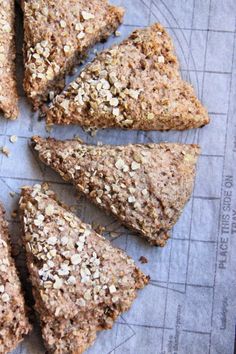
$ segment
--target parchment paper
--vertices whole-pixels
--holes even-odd
[[[111,239],[113,244],[122,248],[133,257],[146,274],[151,276],[151,284],[141,291],[131,310],[119,318],[112,330],[101,332],[92,348],[86,352],[90,354],[190,354],[233,354],[235,337],[236,283],[235,279],[236,223],[235,163],[236,145],[236,89],[235,24],[236,4],[235,0],[118,0],[113,2],[126,7],[126,14],[119,38],[111,37],[106,44],[96,46],[99,50],[123,39],[135,28],[147,26],[151,23],[158,21],[166,26],[174,41],[177,53],[180,60],[183,77],[194,85],[198,96],[210,112],[211,124],[201,129],[182,132],[125,132],[118,130],[99,131],[93,138],[78,127],[62,127],[54,128],[50,135],[64,139],[78,135],[87,142],[94,143],[100,141],[104,143],[153,142],[168,141],[201,144],[202,152],[198,165],[196,181],[193,195],[176,226],[166,247],[162,249],[152,247],[138,237],[120,226],[118,222],[107,216],[82,198],[78,200],[74,189],[65,183],[53,172],[38,162],[28,144],[28,138],[35,134],[47,136],[44,122],[37,119],[37,114],[33,114],[26,100],[21,86],[22,78],[22,18],[18,7],[17,41],[18,49],[17,59],[21,114],[16,122],[8,122],[0,118],[0,146],[7,146],[12,153],[8,158],[0,154],[0,198],[6,207],[14,243],[18,245],[20,237],[19,221],[11,216],[12,211],[17,208],[19,188],[23,185],[46,181],[51,182],[51,188],[55,190],[63,201],[71,205],[76,205],[78,215],[87,222],[105,225],[107,230],[115,232],[116,237]],[[15,354],[40,354],[44,352],[38,328],[13,353]],[[17,258],[24,279],[24,263],[21,251]],[[10,135],[18,135],[18,140],[14,145],[9,141]],[[149,262],[143,266],[139,261],[140,256],[145,256]],[[10,196],[10,192],[16,192],[15,196]]]

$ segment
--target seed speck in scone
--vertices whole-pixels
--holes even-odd
[[[7,223],[4,218],[4,212],[2,207],[0,204],[0,354],[7,354],[12,350],[23,340],[24,336],[28,334],[31,329],[31,325],[29,324],[26,312],[25,305],[20,283],[14,262],[11,256],[11,249]]]
[[[47,112],[47,122],[49,126],[55,124],[76,124],[89,128],[100,128],[117,127],[127,129],[152,130],[181,130],[202,127],[210,121],[206,110],[197,98],[191,85],[181,79],[179,68],[179,64],[174,52],[172,41],[164,28],[159,24],[155,24],[150,27],[134,31],[129,37],[120,44],[102,52],[84,69],[76,80],[69,85],[67,89],[55,98]]]
[[[51,99],[58,90],[61,91],[64,86],[64,78],[72,69],[85,55],[88,49],[97,42],[104,40],[118,27],[122,20],[124,11],[121,8],[110,5],[107,0],[30,0],[22,1],[24,16],[24,40],[25,72],[24,87],[27,95],[33,103],[35,109],[42,105],[48,98]]]
[[[0,0],[0,112],[4,114],[5,118],[16,119],[18,114],[18,98],[16,81],[15,54],[16,56],[15,39],[14,25],[15,17],[15,4],[14,0]]]
[[[148,240],[152,245],[164,246],[168,237],[169,231],[177,221],[192,192],[195,176],[196,164],[200,149],[198,145],[193,145],[166,143],[144,145],[140,144],[121,146],[93,146],[84,144],[76,140],[59,141],[51,138],[45,139],[38,137],[32,137],[34,149],[38,152],[40,160],[58,172],[64,180],[71,182],[81,192],[100,207],[111,213],[121,221],[124,225],[137,232]]]
[[[121,250],[113,247],[110,242],[98,234],[57,201],[54,193],[45,186],[36,185],[32,187],[23,187],[20,202],[20,213],[23,226],[23,240],[26,248],[28,269],[29,269],[35,300],[35,307],[40,319],[44,341],[49,352],[59,354],[81,354],[95,341],[97,331],[111,328],[114,322],[118,316],[129,309],[137,294],[137,290],[142,288],[147,284],[149,279],[135,266],[134,261]]]

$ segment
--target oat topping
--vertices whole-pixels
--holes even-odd
[[[137,170],[142,166],[140,164],[135,162],[134,160],[131,164],[131,169],[133,170]]]
[[[12,135],[11,137],[10,135],[10,139],[9,137],[10,142],[14,144],[15,143],[16,143],[18,139],[16,135]]]
[[[175,129],[180,130],[201,127],[209,122],[209,118],[205,109],[198,100],[191,85],[181,79],[178,62],[174,52],[172,41],[164,28],[159,24],[155,24],[148,28],[134,31],[129,38],[97,55],[93,62],[86,66],[77,79],[69,85],[67,89],[55,98],[47,112],[47,124],[78,124],[84,127],[95,128],[120,127],[126,129],[157,130],[166,130]]]
[[[27,318],[23,296],[22,294],[20,282],[18,277],[14,262],[11,256],[10,242],[8,232],[8,226],[4,218],[4,212],[0,204],[0,314],[1,312],[0,321],[0,353],[6,354],[13,350],[30,330],[31,328]]]
[[[56,201],[56,197],[45,185],[41,187],[37,185],[33,187],[24,187],[20,201],[20,211],[24,234],[23,239],[27,253],[27,262],[34,291],[36,303],[35,307],[39,315],[41,323],[43,336],[46,346],[50,352],[61,354],[81,353],[92,344],[96,337],[96,332],[102,329],[111,328],[116,318],[123,312],[128,310],[136,296],[136,291],[146,285],[149,279],[135,266],[134,261],[122,251],[113,247],[107,240],[92,230],[90,226],[85,224],[73,214],[64,208]],[[40,214],[44,216],[43,225],[34,225]],[[45,212],[49,205],[54,211],[53,215],[49,215]],[[53,249],[55,254],[50,254]]]
[[[148,240],[151,244],[164,246],[168,237],[169,232],[179,217],[192,192],[195,174],[196,163],[200,150],[197,145],[175,144],[169,143],[140,145],[114,146],[93,146],[84,144],[77,140],[58,141],[50,138],[46,139],[35,136],[32,140],[35,149],[38,153],[40,159],[60,174],[62,178],[74,184],[78,191],[83,193],[92,201],[118,218],[123,224],[137,232]]]
[[[94,19],[95,17],[93,14],[85,11],[82,11],[81,14],[83,19],[86,20]]]
[[[15,10],[14,11],[15,2],[12,0],[0,0],[0,115],[3,111],[3,113],[6,118],[13,119],[17,118],[18,112],[18,98],[16,85],[15,70],[15,55],[16,51],[15,46],[15,37],[14,30]]]
[[[3,293],[1,297],[3,302],[9,302],[10,301],[10,297],[7,293]]]
[[[108,4],[107,0],[102,1],[98,0],[87,0],[86,2],[82,0],[31,0],[23,2],[25,37],[25,72],[24,89],[36,109],[45,101],[63,89],[65,75],[72,71],[73,67],[84,57],[88,49],[97,42],[107,38],[118,27],[122,20],[124,10]]]

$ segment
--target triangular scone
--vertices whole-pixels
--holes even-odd
[[[196,97],[192,86],[181,79],[178,62],[174,52],[171,39],[163,27],[159,24],[155,24],[148,28],[134,31],[131,36],[120,44],[100,53],[91,64],[86,67],[75,81],[71,83],[67,89],[55,98],[47,114],[47,124],[78,124],[85,127],[96,128],[118,127],[128,129],[153,130],[180,130],[201,127],[209,122],[209,118],[205,109]]]
[[[121,8],[109,5],[107,0],[29,0],[23,2],[24,19],[25,65],[25,72],[24,87],[27,95],[31,100],[35,109],[39,106],[51,96],[53,92],[63,88],[60,83],[64,78],[86,53],[89,48],[97,42],[106,39],[118,26],[121,23],[124,11]]]
[[[143,288],[148,283],[148,279],[135,265],[132,259],[127,256],[122,250],[113,247],[109,241],[99,235],[67,209],[57,202],[54,193],[48,190],[46,186],[35,185],[37,186],[23,188],[20,203],[20,212],[24,230],[24,241],[26,248],[28,266],[33,287],[33,292],[35,299],[35,307],[40,319],[44,341],[50,353],[65,354],[80,354],[94,342],[98,330],[111,328],[118,315],[129,309],[136,296],[138,289]]]
[[[15,33],[14,29],[15,11],[15,4],[14,0],[0,0],[0,115],[3,111],[3,113],[6,118],[13,119],[17,118],[18,112],[18,98],[16,81],[15,72],[15,56],[16,52],[15,43]]]
[[[79,192],[83,193],[99,206],[117,217],[123,224],[144,236],[151,244],[164,246],[168,237],[168,232],[174,225],[191,195],[194,182],[196,161],[200,151],[197,145],[174,144],[169,143],[142,145],[112,146],[94,146],[83,144],[76,140],[58,141],[50,138],[46,139],[34,136],[33,141],[34,148],[38,151],[40,159],[60,174],[62,178],[73,183]]]
[[[21,286],[15,266],[14,262],[11,256],[11,250],[7,223],[4,218],[4,212],[2,207],[0,204],[0,353],[3,354],[8,353],[12,350],[22,341],[24,337],[31,329],[27,316]]]

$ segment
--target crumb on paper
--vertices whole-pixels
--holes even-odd
[[[109,233],[109,234],[111,238],[115,238],[119,236],[119,233],[117,232],[112,231],[112,232]]]
[[[6,156],[9,157],[10,153],[10,151],[6,146],[2,146],[1,148],[0,146],[0,152]]]
[[[121,33],[120,31],[115,31],[115,36],[118,37],[122,34]]]
[[[146,257],[142,256],[139,258],[139,261],[143,264],[147,264],[148,263],[148,259]]]
[[[52,131],[52,126],[46,125],[45,128],[46,132],[49,133]]]
[[[76,135],[74,135],[74,139],[82,143],[83,143],[83,141],[80,136]]]
[[[11,214],[12,218],[16,218],[18,214],[17,210],[14,210]]]

